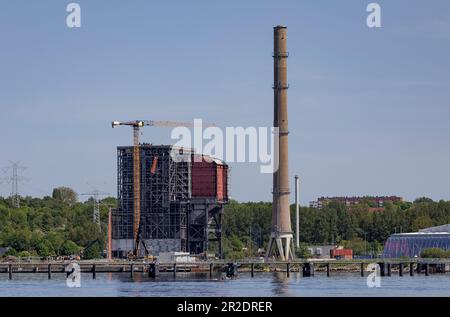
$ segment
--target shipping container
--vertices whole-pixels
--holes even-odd
[[[353,257],[353,250],[351,249],[333,249],[329,252],[332,254],[330,254],[332,258],[347,259],[352,259]]]

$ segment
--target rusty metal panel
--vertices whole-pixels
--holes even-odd
[[[201,162],[194,159],[192,160],[191,179],[192,184],[191,187],[192,193],[192,197],[216,197],[217,189],[216,163],[204,157],[201,157]]]

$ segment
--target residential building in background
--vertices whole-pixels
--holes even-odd
[[[339,202],[349,207],[350,206],[358,205],[362,202],[366,202],[375,210],[379,210],[384,207],[384,206],[387,201],[394,202],[402,202],[404,198],[396,196],[357,196],[349,197],[344,196],[340,197],[321,197],[314,201],[310,201],[310,207],[313,208],[321,209],[325,206],[331,202]]]

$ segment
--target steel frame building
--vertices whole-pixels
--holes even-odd
[[[140,197],[140,219],[142,226],[142,237],[146,242],[152,254],[157,255],[161,252],[174,251],[190,252],[192,254],[199,254],[210,250],[213,243],[218,244],[215,248],[220,257],[222,253],[221,235],[222,217],[225,201],[219,201],[213,197],[192,197],[191,186],[191,174],[192,166],[191,162],[192,150],[165,145],[156,146],[149,144],[140,144]],[[125,257],[133,248],[133,155],[133,146],[122,146],[117,148],[118,208],[112,212],[112,251],[114,257]],[[177,153],[176,157],[170,154]]]

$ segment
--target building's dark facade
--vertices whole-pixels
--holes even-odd
[[[142,230],[142,236],[149,248],[151,253],[156,255],[160,252],[175,251],[190,252],[194,255],[211,250],[211,243],[218,242],[214,250],[221,255],[221,229],[223,208],[228,199],[227,172],[223,173],[218,171],[228,170],[228,166],[221,161],[215,160],[197,163],[193,161],[192,151],[188,149],[177,148],[164,145],[156,146],[149,144],[141,144],[140,149],[140,219]],[[134,249],[133,232],[133,147],[126,146],[117,148],[118,166],[118,208],[113,212],[112,221],[112,251],[114,257],[122,257]]]

